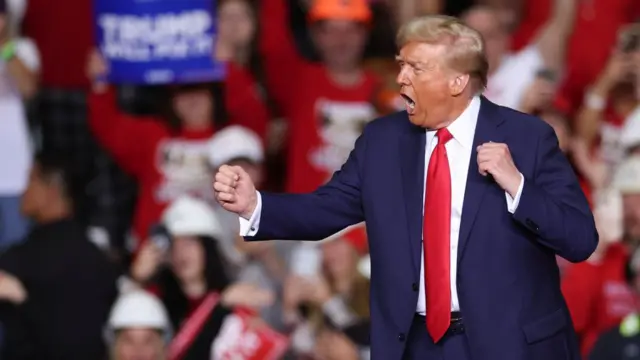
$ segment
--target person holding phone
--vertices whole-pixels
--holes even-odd
[[[598,148],[600,155],[610,171],[606,172],[611,174],[613,167],[619,163],[625,155],[627,149],[621,143],[622,132],[626,123],[634,112],[640,106],[638,87],[640,83],[637,78],[640,74],[640,47],[638,41],[640,34],[640,24],[636,23],[628,26],[620,31],[618,43],[611,55],[607,64],[586,94],[581,108],[576,116],[576,133],[585,144],[588,149]]]

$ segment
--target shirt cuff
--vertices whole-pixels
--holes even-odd
[[[251,237],[256,235],[258,231],[260,222],[262,202],[260,192],[257,192],[257,204],[255,209],[249,220],[239,217],[240,231],[239,235],[245,237]]]
[[[524,178],[522,174],[520,174],[521,181],[517,192],[515,198],[512,198],[508,192],[505,192],[508,210],[511,214],[514,214],[518,207],[521,196],[523,190],[524,182]]]

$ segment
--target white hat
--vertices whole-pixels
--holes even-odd
[[[130,328],[148,328],[166,331],[170,328],[167,312],[160,300],[153,295],[143,290],[134,290],[120,296],[112,307],[108,321],[108,329],[115,330]]]
[[[612,186],[623,194],[640,194],[640,155],[635,155],[627,158],[617,168],[613,178]]]
[[[624,150],[629,150],[629,149],[640,145],[640,104],[626,119],[623,127],[621,130],[620,140],[620,144]]]
[[[188,196],[182,196],[171,203],[162,215],[162,222],[169,233],[173,236],[209,236],[215,239],[220,239],[224,236],[224,232],[214,211],[208,204],[201,200]]]
[[[225,128],[214,135],[210,141],[209,146],[209,161],[212,166],[216,168],[235,159],[247,159],[255,163],[259,163],[263,161],[264,157],[264,151],[261,139],[253,131],[241,126],[234,125]]]

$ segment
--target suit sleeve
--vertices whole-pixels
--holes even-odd
[[[557,139],[551,127],[545,127],[538,144],[536,159],[536,168],[533,178],[526,179],[518,208],[514,214],[514,219],[535,234],[539,242],[549,248],[562,257],[572,262],[578,262],[586,260],[595,250],[598,243],[598,235],[590,208],[577,179],[569,163],[559,148]]]
[[[247,236],[245,240],[267,240],[271,239],[290,240],[321,240],[351,225],[364,221],[364,213],[362,204],[361,183],[362,169],[366,148],[366,135],[366,129],[357,141],[348,159],[339,171],[335,173],[329,182],[312,193],[302,194],[281,194],[261,193],[261,207],[259,227],[255,236]]]

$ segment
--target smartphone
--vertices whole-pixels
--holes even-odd
[[[313,277],[319,275],[321,268],[321,254],[320,250],[316,245],[303,243],[299,245],[292,251],[291,258],[291,270],[293,274],[303,277]]]
[[[168,251],[171,246],[171,237],[166,227],[162,224],[156,224],[151,226],[148,235],[148,239],[154,243],[157,247],[163,251]]]

